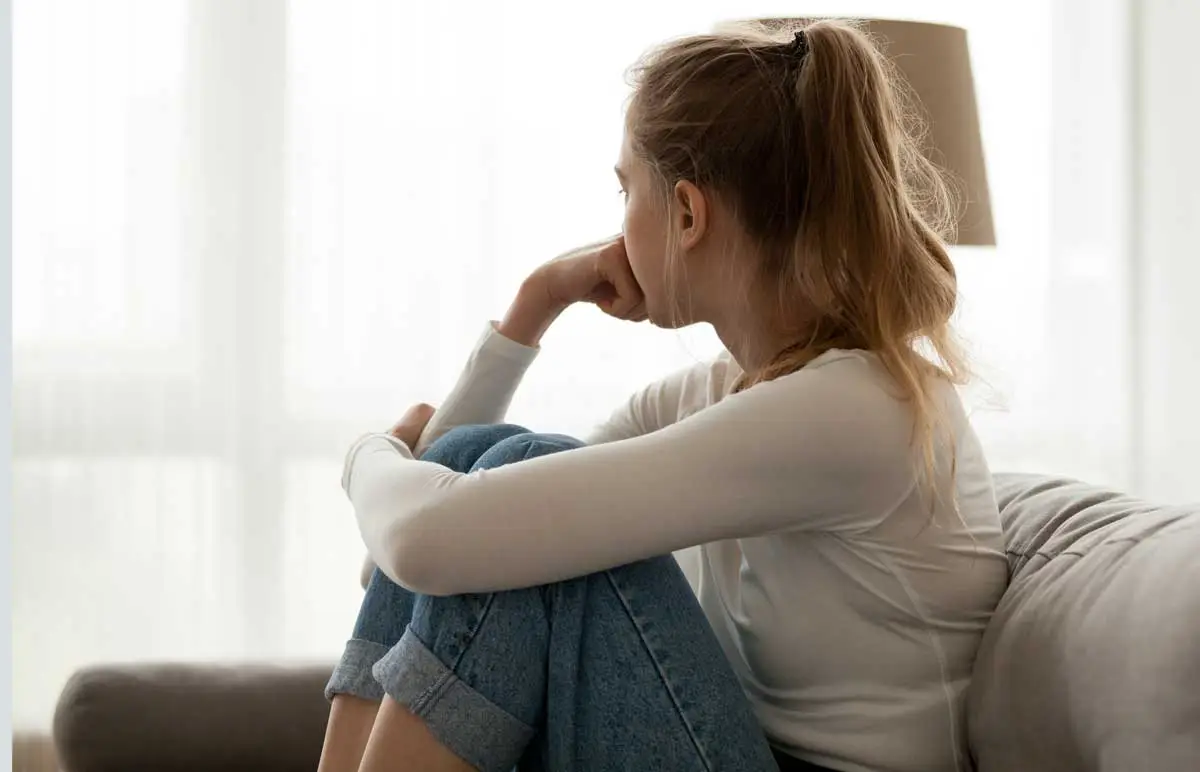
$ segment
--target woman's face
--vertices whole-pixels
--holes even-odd
[[[671,323],[674,303],[667,293],[665,276],[667,244],[667,218],[649,168],[632,151],[627,133],[619,155],[616,169],[625,201],[623,231],[626,250],[633,273],[643,291],[649,321],[657,326],[664,327],[677,326]]]

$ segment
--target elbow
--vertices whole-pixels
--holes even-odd
[[[454,572],[442,544],[438,543],[436,532],[427,527],[419,526],[423,518],[414,518],[412,522],[393,525],[384,537],[386,553],[380,566],[395,583],[414,593],[432,596],[447,596],[461,593],[453,584]]]

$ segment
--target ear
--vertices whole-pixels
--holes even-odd
[[[700,243],[706,234],[709,224],[709,209],[706,197],[699,187],[687,180],[679,180],[674,188],[676,226],[680,235],[680,247],[685,250],[691,249]]]

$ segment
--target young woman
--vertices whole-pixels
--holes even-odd
[[[969,768],[962,704],[978,643],[1006,581],[1006,564],[989,470],[954,389],[965,370],[947,327],[956,303],[955,275],[940,234],[946,197],[913,138],[885,61],[860,30],[826,20],[783,33],[750,26],[671,42],[649,53],[638,69],[617,170],[627,202],[622,236],[548,262],[527,278],[503,320],[487,327],[457,385],[440,408],[416,407],[389,434],[366,435],[348,453],[343,480],[376,570],[351,639],[327,690],[332,704],[321,770],[746,770],[961,770]],[[546,330],[566,306],[591,302],[614,317],[671,327],[710,322],[728,350],[714,361],[672,375],[636,394],[585,442],[502,424],[507,405]],[[694,593],[670,553],[700,544],[699,581]]]

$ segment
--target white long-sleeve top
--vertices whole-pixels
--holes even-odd
[[[991,478],[978,441],[951,385],[942,394],[955,442],[938,445],[939,476],[945,489],[952,454],[958,513],[947,507],[949,489],[933,512],[920,484],[920,451],[912,446],[912,415],[874,354],[836,349],[790,375],[729,395],[740,370],[728,354],[676,373],[634,395],[592,434],[588,447],[467,475],[416,459],[403,444],[379,433],[359,439],[347,456],[342,479],[370,555],[390,579],[417,592],[436,595],[501,591],[554,582],[699,545],[698,600],[773,744],[795,756],[843,770],[967,770],[963,699],[978,643],[1006,582],[1007,569]],[[515,390],[538,350],[507,340],[488,325],[457,384],[424,434],[421,447],[456,425],[501,422]]]

